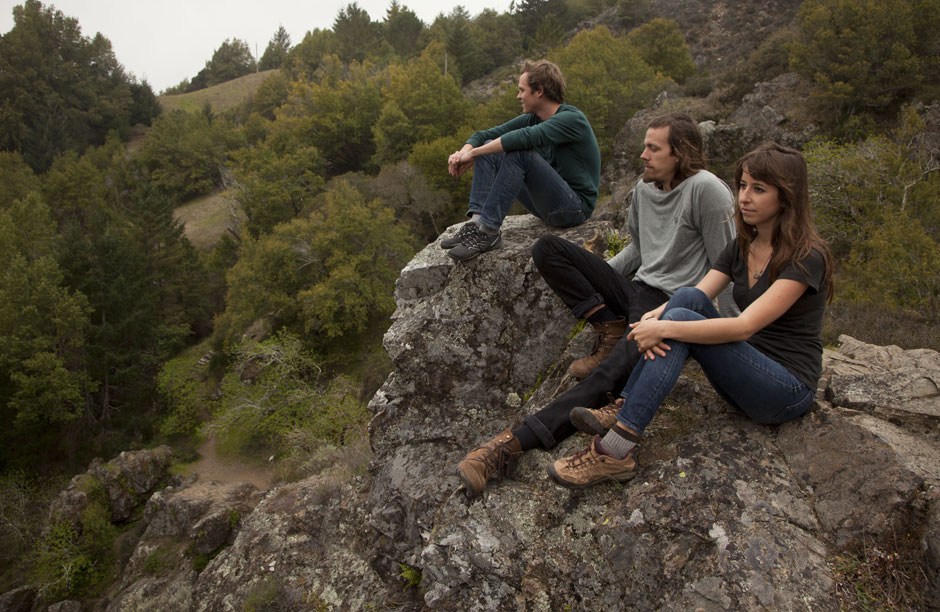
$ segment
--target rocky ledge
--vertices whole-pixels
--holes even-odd
[[[607,484],[576,492],[551,484],[544,466],[586,444],[583,435],[568,439],[551,452],[527,452],[514,478],[491,485],[483,496],[468,500],[453,469],[464,452],[533,412],[570,385],[566,366],[590,341],[540,278],[528,255],[531,243],[549,229],[529,215],[506,220],[503,248],[457,265],[434,242],[403,270],[397,289],[398,312],[384,340],[395,369],[371,402],[371,475],[340,482],[323,475],[268,490],[179,481],[150,495],[141,512],[127,504],[159,479],[154,466],[165,466],[164,450],[139,461],[142,476],[121,472],[129,487],[106,486],[114,519],[140,517],[121,580],[95,607],[107,611],[358,610],[386,609],[411,610],[840,610],[838,562],[867,549],[917,565],[924,575],[911,581],[931,608],[940,603],[940,517],[937,486],[940,481],[940,355],[932,351],[872,346],[847,337],[825,355],[825,373],[812,411],[798,421],[775,427],[756,425],[719,399],[692,362],[648,431],[637,477],[628,485]],[[578,243],[602,245],[610,227],[598,220],[559,233]],[[0,598],[0,610],[32,610],[36,597],[19,589]],[[122,471],[97,464],[92,469],[100,476]],[[68,491],[56,512],[68,517]]]

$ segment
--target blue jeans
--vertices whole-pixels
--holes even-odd
[[[671,349],[664,357],[657,356],[654,360],[641,359],[633,370],[623,391],[624,403],[617,416],[619,422],[641,435],[677,381],[687,356],[690,355],[698,361],[711,384],[722,397],[761,424],[777,424],[800,417],[813,402],[814,392],[778,363],[765,355],[746,342],[733,342],[721,344],[699,344],[666,340]],[[704,293],[697,289],[686,287],[676,292],[670,300],[661,318],[665,320],[688,321],[719,317],[717,311]]]
[[[550,225],[558,227],[568,227],[581,224],[587,219],[580,198],[545,159],[534,150],[521,150],[478,157],[475,161],[468,214],[480,214],[480,223],[489,228],[498,230],[516,198],[530,212]]]

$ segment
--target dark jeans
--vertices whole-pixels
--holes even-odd
[[[629,322],[635,322],[645,313],[658,307],[670,298],[664,292],[639,281],[627,280],[601,258],[570,242],[553,235],[546,235],[538,240],[532,250],[534,262],[545,281],[578,318],[582,318],[591,308],[602,303],[619,316],[625,316]],[[576,431],[569,419],[570,410],[577,406],[598,408],[609,402],[608,394],[619,396],[640,356],[636,344],[624,336],[611,353],[590,375],[536,413],[526,417],[524,423],[536,436],[547,451]]]
[[[480,214],[480,223],[489,228],[496,229],[500,228],[513,203],[517,199],[531,213],[550,225],[558,227],[568,227],[581,224],[587,219],[580,198],[547,161],[534,150],[522,150],[481,156],[475,160],[468,215]]]

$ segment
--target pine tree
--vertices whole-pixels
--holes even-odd
[[[291,48],[291,40],[289,34],[281,24],[269,42],[260,60],[259,65],[259,70],[265,70],[281,68],[286,60]]]
[[[56,155],[67,150],[82,152],[89,146],[103,143],[109,130],[116,130],[125,137],[132,122],[148,123],[158,110],[156,106],[147,102],[149,85],[138,83],[126,74],[114,55],[110,41],[100,34],[90,38],[82,36],[78,21],[42,4],[36,0],[27,0],[24,4],[13,8],[14,27],[0,39],[0,147],[20,152],[34,170],[45,171]]]
[[[4,263],[0,272],[0,411],[7,425],[0,434],[0,466],[5,466],[18,455],[32,457],[49,435],[83,416],[86,395],[95,387],[84,369],[83,348],[89,328],[87,319],[88,304],[83,295],[66,287],[63,273],[57,261],[60,244],[49,210],[36,191],[0,211],[0,258]]]
[[[425,26],[415,13],[397,2],[397,0],[392,1],[387,11],[383,26],[384,37],[398,56],[400,60],[405,61],[416,55],[419,49],[418,43]]]
[[[368,12],[359,7],[355,1],[340,10],[334,21],[333,30],[336,38],[338,53],[341,60],[345,62],[356,61],[360,62],[364,61],[375,47],[378,37],[378,26],[372,22]]]

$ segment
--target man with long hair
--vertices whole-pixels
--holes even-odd
[[[594,133],[585,115],[575,107],[565,103],[565,81],[558,66],[546,60],[525,61],[519,78],[517,99],[521,102],[523,114],[501,125],[473,133],[461,149],[448,156],[448,172],[457,178],[473,166],[474,172],[467,215],[471,220],[462,226],[456,235],[442,240],[441,244],[453,259],[463,262],[500,245],[501,239],[499,228],[516,199],[530,212],[552,226],[567,227],[578,225],[590,217],[595,207],[600,177],[600,153]]]
[[[636,344],[624,336],[629,323],[638,321],[641,315],[665,303],[678,288],[696,284],[717,260],[719,254],[734,235],[732,193],[726,184],[705,169],[702,138],[697,124],[689,115],[674,113],[653,119],[645,135],[643,153],[644,173],[635,188],[626,226],[632,242],[609,262],[568,241],[553,235],[542,236],[533,248],[533,260],[545,280],[577,318],[586,319],[598,332],[594,353],[571,364],[569,373],[584,380],[533,415],[527,416],[520,428],[505,430],[496,437],[470,452],[458,466],[458,473],[471,495],[480,493],[492,477],[508,474],[523,451],[535,448],[549,449],[576,431],[568,416],[574,407],[591,408],[601,418],[614,422],[620,402],[605,405],[610,394],[619,394],[640,357]]]

